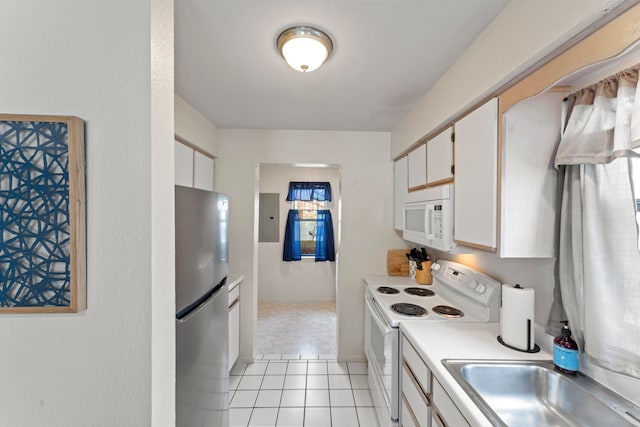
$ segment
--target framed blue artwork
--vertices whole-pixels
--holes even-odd
[[[0,221],[2,229],[0,240],[0,313],[62,313],[77,312],[86,309],[86,244],[84,122],[78,117],[0,114]]]

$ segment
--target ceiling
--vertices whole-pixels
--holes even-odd
[[[509,0],[184,0],[175,1],[175,75],[176,93],[218,126],[223,128],[370,131],[389,131],[415,104],[504,7]],[[276,49],[276,38],[282,30],[298,24],[315,26],[331,35],[335,46],[333,54],[322,67],[312,73],[301,73],[289,68]]]

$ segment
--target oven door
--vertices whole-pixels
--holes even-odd
[[[384,427],[397,424],[399,409],[399,359],[398,328],[393,328],[386,320],[382,313],[380,308],[372,296],[367,295],[366,299],[365,322],[365,351],[369,365],[369,381],[380,425]]]

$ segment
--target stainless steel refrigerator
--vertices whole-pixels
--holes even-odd
[[[227,195],[175,185],[176,224],[175,229],[176,253],[176,427],[216,427],[229,425],[228,394],[229,373],[228,358],[228,293],[226,281],[228,269],[228,246],[227,242],[228,200]]]

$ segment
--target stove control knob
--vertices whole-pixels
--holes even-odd
[[[433,271],[437,271],[440,270],[441,267],[440,264],[436,263],[433,263],[431,267],[431,268]]]
[[[476,292],[483,294],[486,290],[486,285],[481,283],[476,287]]]

